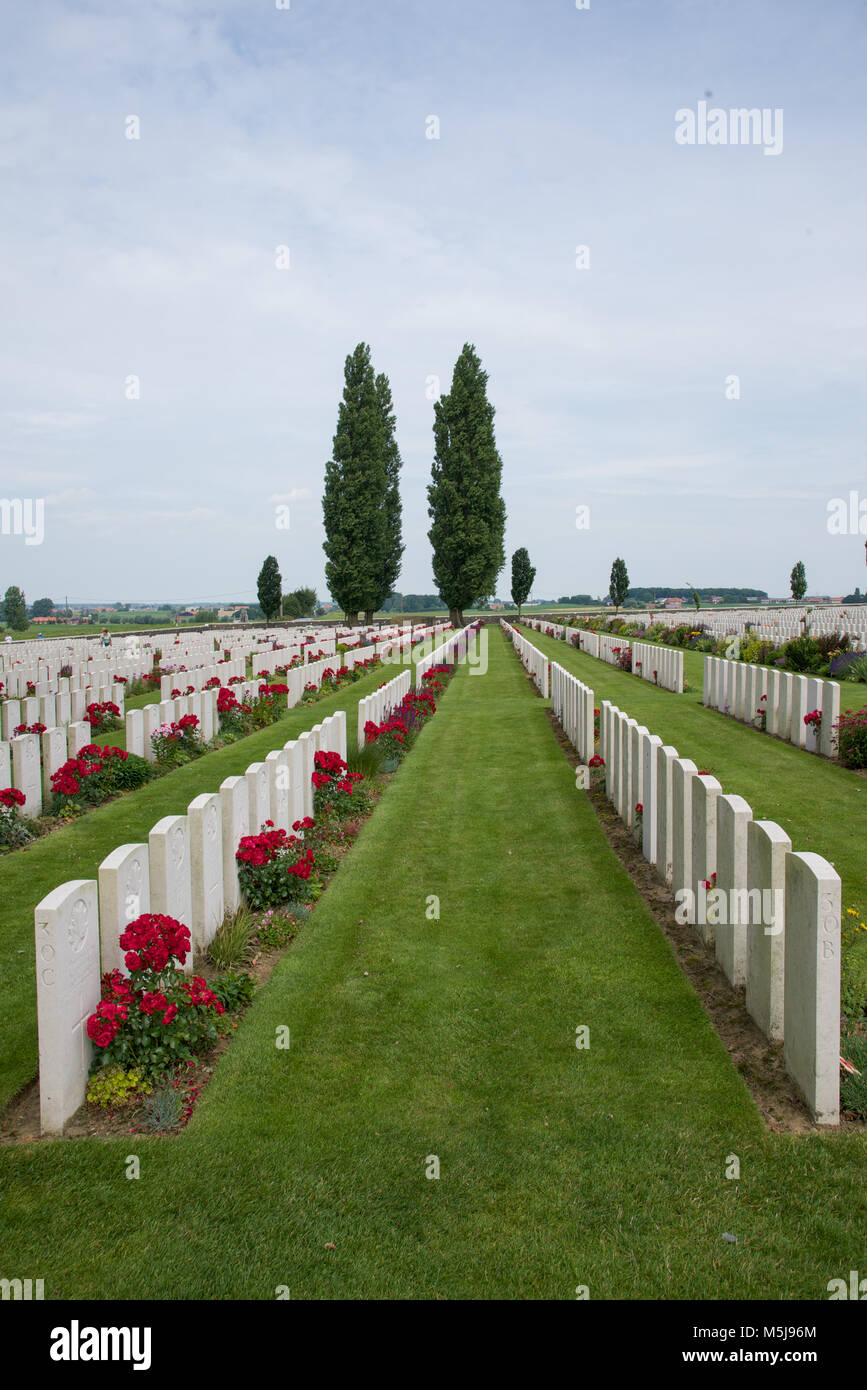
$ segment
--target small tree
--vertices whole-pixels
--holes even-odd
[[[284,595],[283,604],[283,616],[291,618],[301,618],[313,614],[318,606],[315,589],[302,587]]]
[[[793,568],[791,572],[790,581],[792,597],[796,602],[800,602],[804,598],[807,588],[807,582],[805,568],[802,561],[798,561]]]
[[[14,631],[26,631],[29,625],[26,613],[26,603],[24,593],[16,586],[11,586],[6,590],[4,602],[5,623]]]
[[[55,608],[53,601],[49,598],[42,598],[35,600],[31,607],[31,618],[38,618],[47,617],[54,614]]]
[[[521,608],[529,595],[536,575],[536,570],[531,564],[527,548],[521,547],[512,554],[512,568],[511,595],[513,602],[517,605],[520,618]]]
[[[625,563],[622,558],[617,557],[613,563],[610,576],[609,595],[615,608],[615,614],[628,596],[629,584],[629,578]]]
[[[277,560],[272,556],[268,556],[263,564],[258,577],[257,586],[257,592],[260,605],[266,621],[270,621],[280,613],[280,608],[282,589],[282,582]]]

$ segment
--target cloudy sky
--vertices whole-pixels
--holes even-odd
[[[392,383],[404,466],[404,592],[432,590],[426,504],[436,379],[446,391],[461,344],[473,341],[490,376],[508,517],[506,552],[525,544],[538,568],[535,595],[606,591],[612,558],[625,557],[633,584],[755,586],[781,596],[794,561],[804,559],[811,593],[843,594],[866,582],[864,536],[828,534],[828,502],[856,490],[865,505],[865,146],[867,18],[863,0],[728,0],[590,0],[380,0],[275,0],[34,0],[5,8],[0,23],[0,238],[2,495],[45,500],[45,542],[0,535],[0,589],[18,582],[31,599],[217,601],[252,597],[263,556],[276,553],[287,588],[309,583],[325,596],[320,501],[347,353],[362,339]],[[777,154],[760,144],[678,144],[675,112],[709,107],[777,109]],[[590,507],[590,528],[576,529],[576,507]]]

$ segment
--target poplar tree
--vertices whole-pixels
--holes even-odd
[[[529,595],[536,575],[536,570],[531,564],[528,552],[525,547],[520,547],[512,554],[512,570],[511,595],[513,602],[517,605],[519,617],[522,605]]]
[[[368,345],[361,342],[345,362],[343,399],[339,407],[332,457],[326,464],[323,503],[325,570],[329,591],[351,625],[357,624],[361,612],[370,617],[380,604],[385,561],[388,550],[385,499],[389,489],[386,462],[386,432]]]
[[[383,552],[380,559],[380,572],[379,593],[375,607],[380,610],[394,589],[400,574],[404,547],[402,539],[402,509],[399,484],[402,461],[395,435],[395,417],[389,379],[384,373],[376,375],[375,386],[383,432],[383,456],[385,468],[386,484],[382,502],[382,538]],[[372,612],[365,615],[368,622],[372,619]]]
[[[495,592],[496,580],[504,564],[505,506],[500,494],[502,462],[496,447],[493,423],[494,409],[486,397],[487,378],[473,344],[465,344],[456,363],[450,392],[435,403],[434,437],[435,453],[427,502],[432,525],[428,535],[433,548],[433,573],[441,599],[447,604],[453,625],[463,626],[463,607]]]
[[[616,612],[625,601],[628,595],[629,585],[629,578],[625,563],[622,558],[617,557],[613,562],[610,576],[609,595]]]
[[[277,561],[274,556],[267,556],[258,575],[257,588],[259,604],[267,622],[280,614],[282,587],[282,581]]]
[[[790,577],[790,583],[792,596],[795,601],[799,602],[804,598],[807,588],[807,583],[805,567],[802,561],[798,561],[793,568]]]

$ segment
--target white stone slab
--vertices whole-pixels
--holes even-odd
[[[716,958],[731,984],[738,989],[745,984],[747,965],[748,916],[741,906],[746,906],[747,874],[747,842],[748,826],[752,819],[752,809],[743,797],[736,795],[718,795],[716,802],[716,888],[724,897],[725,907],[715,925],[715,950]]]
[[[94,1049],[86,1032],[86,1022],[100,1001],[100,986],[97,887],[96,880],[75,880],[62,885],[44,897],[35,909],[35,928],[41,1132],[58,1135],[85,1099],[88,1074]]]
[[[818,854],[793,852],[786,858],[786,913],[784,1011],[784,1062],[818,1124],[839,1124],[841,881],[833,867]]]
[[[748,928],[747,949],[746,1009],[762,1032],[772,1041],[781,1041],[784,1035],[785,895],[786,883],[786,860],[791,850],[791,839],[775,822],[761,820],[751,822],[747,828],[747,886],[751,896],[761,894],[761,922]]]
[[[24,805],[20,808],[21,814],[29,818],[38,817],[42,811],[42,791],[40,745],[39,735],[34,734],[16,736],[11,742],[13,777],[14,786],[23,793],[26,799]]]
[[[143,843],[131,843],[119,847],[103,860],[98,870],[101,967],[103,973],[118,969],[125,975],[129,974],[125,962],[125,951],[120,947],[119,939],[131,922],[150,911],[149,870],[148,845]]]
[[[189,928],[192,935],[191,865],[188,816],[171,815],[163,818],[152,828],[148,838],[151,912],[168,915]],[[191,950],[183,968],[190,975],[193,969],[193,954]]]
[[[192,940],[197,951],[205,951],[222,922],[224,915],[222,828],[222,809],[220,793],[205,793],[196,797],[188,806],[187,818],[189,825],[192,899]]]

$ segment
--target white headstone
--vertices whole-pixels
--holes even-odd
[[[257,834],[261,832],[266,821],[271,818],[271,797],[269,781],[269,770],[264,762],[255,762],[246,769],[246,775],[249,797],[251,834]]]
[[[61,1133],[67,1121],[85,1100],[88,1073],[94,1048],[85,1030],[88,1017],[95,1011],[100,999],[100,985],[97,886],[96,880],[79,880],[66,883],[44,897],[35,910],[35,928],[41,1129],[45,1133]]]
[[[747,829],[747,887],[751,894],[761,893],[763,923],[748,927],[747,953],[746,1009],[762,1032],[773,1041],[781,1041],[784,1035],[785,894],[786,882],[786,859],[791,850],[791,839],[775,822],[761,820],[749,823]]]
[[[826,1124],[839,1124],[841,881],[833,867],[818,854],[793,852],[786,858],[786,904],[784,1018],[784,1064],[803,1095],[816,1122]]]
[[[192,912],[191,935],[196,950],[205,951],[224,918],[221,798],[219,793],[206,793],[198,796],[189,804],[187,817],[189,825],[192,897]]]
[[[20,811],[25,817],[34,818],[40,815],[42,810],[42,794],[40,748],[39,734],[28,734],[13,738],[11,746],[12,750],[13,778],[14,786],[23,793],[26,799]]]
[[[126,930],[129,923],[150,911],[148,846],[142,842],[120,846],[101,862],[98,873],[99,895],[99,917],[101,952],[101,969],[103,973],[118,969],[125,975],[129,973],[125,964],[125,950],[119,946],[119,938]]]
[[[151,912],[169,916],[189,928],[192,936],[191,864],[188,820],[187,816],[171,815],[161,819],[150,831],[148,839],[149,855]],[[184,965],[185,973],[192,973],[193,967],[192,951]]]
[[[47,729],[41,736],[43,791],[44,804],[50,804],[50,800],[53,793],[51,778],[63,765],[67,760],[67,737],[65,728],[52,727]]]
[[[725,895],[725,909],[715,927],[715,946],[716,958],[731,984],[740,988],[746,981],[748,931],[757,929],[748,926],[749,913],[741,908],[747,904],[747,842],[748,826],[752,819],[752,809],[743,797],[736,795],[719,795],[716,802],[717,842],[716,865],[718,891]]]
[[[271,751],[266,755],[265,764],[269,779],[270,817],[274,822],[276,828],[289,831],[291,827],[290,814],[290,798],[289,755],[285,749]]]
[[[303,748],[296,739],[284,745],[289,757],[290,807],[290,828],[305,817],[304,776],[304,757]]]
[[[73,721],[67,727],[67,742],[69,758],[76,758],[82,749],[92,742],[91,726],[83,721]]]
[[[238,865],[235,857],[241,839],[250,834],[250,803],[248,783],[245,776],[233,776],[224,780],[220,786],[223,855],[223,877],[224,905],[227,913],[233,914],[241,904],[241,894],[238,878]]]
[[[694,890],[692,866],[692,786],[698,772],[693,761],[677,757],[672,760],[671,840],[672,846],[672,888],[675,895],[682,889]]]
[[[696,904],[703,903],[702,891],[711,892],[712,876],[716,872],[717,838],[716,803],[722,788],[719,782],[714,776],[697,774],[692,781],[692,886]],[[712,922],[700,918],[706,914],[698,913],[696,924],[702,940],[710,947],[714,944],[715,928]]]
[[[141,709],[127,711],[125,718],[126,734],[126,750],[128,754],[133,754],[143,758],[145,754],[144,727],[144,715]]]

